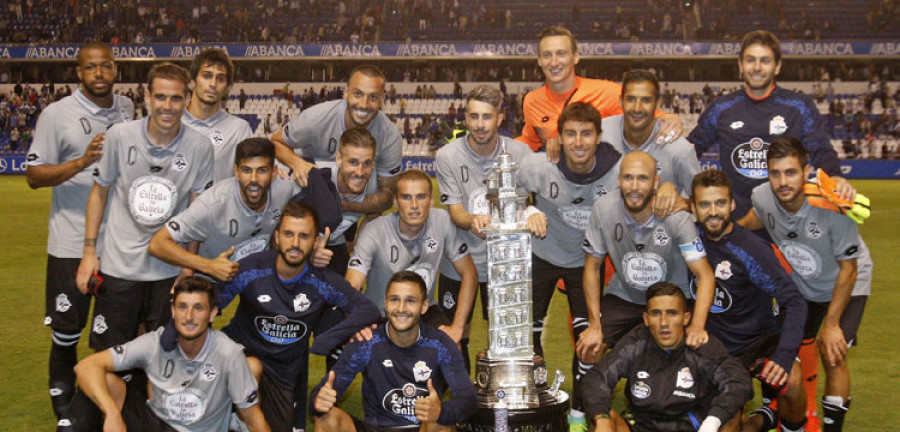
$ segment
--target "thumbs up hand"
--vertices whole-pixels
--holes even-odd
[[[325,230],[324,235],[317,238],[314,244],[311,260],[313,266],[323,268],[328,266],[333,256],[333,251],[326,248],[330,238],[331,232],[330,227],[326,227]]]
[[[233,246],[227,250],[218,255],[215,259],[210,260],[208,267],[202,271],[220,281],[230,281],[236,275],[239,270],[239,264],[230,260],[229,257],[235,252],[235,247]]]
[[[440,396],[433,386],[431,378],[427,382],[427,386],[430,394],[426,397],[416,400],[415,407],[415,413],[416,417],[422,424],[435,423],[439,417],[441,412],[441,400]]]
[[[337,400],[337,393],[333,386],[335,375],[335,371],[329,371],[328,379],[319,391],[316,397],[314,405],[315,410],[322,413],[327,413],[335,404]]]

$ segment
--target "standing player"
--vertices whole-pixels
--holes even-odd
[[[749,229],[765,229],[780,248],[793,268],[793,279],[808,302],[809,311],[804,332],[804,339],[816,338],[826,373],[825,395],[821,401],[824,413],[823,428],[824,432],[838,432],[842,430],[845,415],[850,406],[850,379],[847,361],[848,342],[854,340],[861,318],[865,297],[850,297],[857,278],[857,259],[869,253],[860,239],[856,223],[844,215],[809,205],[804,192],[804,184],[811,171],[808,161],[809,154],[801,142],[794,137],[779,137],[772,141],[767,154],[769,184],[758,185],[752,192],[752,209],[740,223]]]
[[[76,368],[80,388],[104,413],[103,431],[129,430],[194,432],[205,431],[227,432],[233,405],[252,431],[271,431],[259,407],[258,391],[241,346],[210,326],[218,311],[214,287],[207,279],[189,277],[180,281],[173,289],[174,297],[171,305],[172,325],[178,337],[166,337],[167,326],[149,332],[131,341],[92,355],[81,361]],[[141,368],[147,374],[152,391],[148,401],[145,392],[127,391],[123,381],[112,372]],[[87,411],[69,412],[73,417],[73,428],[59,430],[95,431],[90,423],[79,419]]]
[[[233,168],[234,176],[217,183],[202,195],[189,208],[170,219],[152,238],[149,245],[149,252],[152,256],[176,266],[192,269],[221,281],[230,281],[238,271],[237,262],[251,254],[268,249],[270,238],[276,227],[282,207],[297,194],[307,192],[305,201],[314,206],[327,229],[336,228],[340,220],[340,200],[326,178],[318,173],[310,173],[310,188],[301,187],[291,180],[275,178],[275,147],[267,138],[248,138],[237,145]],[[198,254],[193,253],[180,246],[196,241],[200,242]]]
[[[546,85],[530,92],[523,98],[523,114],[525,121],[521,136],[516,139],[523,142],[535,151],[545,148],[550,158],[554,161],[559,155],[558,116],[569,103],[584,102],[594,106],[603,118],[623,113],[622,109],[617,102],[622,92],[619,84],[610,81],[577,77],[575,67],[579,61],[577,41],[569,30],[561,26],[551,26],[544,29],[539,36],[538,61],[546,80]],[[683,126],[678,115],[664,115],[659,118],[665,125],[659,135],[669,141],[681,135]]]
[[[40,115],[28,157],[26,180],[31,188],[53,187],[49,224],[45,324],[53,328],[49,365],[49,388],[54,411],[58,418],[65,410],[74,392],[75,376],[73,368],[77,362],[77,346],[90,309],[90,297],[76,289],[75,276],[82,255],[85,221],[85,208],[93,182],[89,168],[103,155],[103,133],[114,124],[129,120],[134,111],[133,103],[126,97],[113,94],[113,84],[117,73],[112,52],[106,44],[91,42],[81,47],[78,53],[76,72],[82,84],[73,94],[47,107]]]
[[[171,216],[180,212],[203,191],[212,185],[212,150],[207,138],[190,128],[182,127],[180,117],[184,111],[190,78],[186,70],[170,62],[153,66],[148,75],[150,115],[143,120],[114,126],[106,134],[104,141],[105,152],[94,171],[94,184],[87,203],[83,257],[78,269],[77,282],[79,290],[87,293],[89,281],[98,271],[104,285],[96,297],[90,346],[97,351],[132,340],[137,334],[139,324],[144,323],[149,331],[170,320],[169,293],[179,272],[178,268],[149,256],[148,247],[151,237]],[[103,262],[98,261],[97,238],[105,213],[108,221],[106,234],[103,239]]]
[[[255,253],[240,262],[240,271],[234,279],[221,287],[218,305],[223,310],[236,296],[240,296],[240,302],[233,318],[223,330],[231,338],[246,347],[249,356],[257,358],[262,364],[264,370],[254,372],[259,374],[262,410],[273,429],[279,431],[304,430],[306,425],[308,361],[309,353],[325,355],[365,326],[375,322],[380,315],[374,305],[332,270],[309,265],[309,260],[320,231],[320,224],[316,210],[308,204],[293,201],[284,206],[274,238],[275,250]],[[325,332],[317,334],[311,348],[309,343],[311,334],[327,310],[335,305],[348,317]]]
[[[351,343],[345,350],[334,369],[328,373],[310,395],[310,408],[317,417],[315,431],[330,432],[417,430],[424,432],[442,432],[454,430],[454,425],[472,415],[477,408],[475,388],[462,366],[461,353],[454,342],[444,333],[421,321],[428,307],[426,283],[416,272],[401,271],[391,277],[387,285],[384,302],[388,322],[376,328],[370,340]],[[359,372],[363,373],[363,404],[365,416],[361,421],[335,406]],[[441,396],[449,386],[453,400],[442,400]]]
[[[659,181],[656,172],[657,162],[643,151],[633,151],[622,159],[619,174],[619,194],[609,194],[596,201],[592,209],[585,242],[584,294],[588,311],[589,325],[577,342],[576,351],[582,362],[594,363],[627,332],[640,322],[645,305],[644,295],[647,288],[657,282],[664,281],[674,283],[690,297],[688,269],[697,279],[697,290],[691,324],[687,328],[686,344],[696,348],[709,340],[705,325],[713,299],[715,280],[691,215],[686,212],[677,212],[662,219],[653,213],[650,203],[656,193]],[[616,271],[605,291],[601,305],[600,270],[608,254]]]
[[[191,98],[181,119],[184,124],[195,129],[208,137],[214,151],[214,180],[217,182],[233,176],[233,169],[235,150],[238,143],[252,136],[252,129],[247,121],[225,111],[222,107],[234,82],[234,66],[227,53],[222,48],[208,48],[196,56],[190,65],[190,74],[193,84]]]
[[[736,359],[729,356],[724,346],[714,337],[701,347],[691,347],[686,340],[685,330],[692,318],[683,291],[679,286],[666,282],[657,282],[648,288],[645,295],[646,310],[642,314],[643,323],[624,336],[609,355],[587,373],[584,379],[584,400],[596,432],[649,432],[664,431],[679,432],[733,430],[740,417],[740,409],[753,395],[752,385],[747,373]],[[628,401],[628,411],[621,416],[611,409],[612,395],[618,381],[626,377],[625,395]],[[727,427],[719,427],[731,421]]]
[[[661,183],[673,183],[683,197],[690,196],[691,181],[700,170],[699,162],[690,143],[682,136],[667,144],[660,144],[656,140],[663,125],[655,121],[662,102],[658,78],[652,73],[645,70],[633,70],[623,74],[622,93],[619,100],[624,114],[603,118],[603,139],[624,155],[636,150],[644,151],[655,158],[658,163],[657,170]]]
[[[731,214],[735,206],[731,196],[730,183],[724,173],[718,170],[706,170],[697,175],[693,181],[691,206],[698,222],[700,235],[716,278],[716,292],[706,327],[710,334],[721,340],[730,353],[738,358],[748,370],[755,369],[754,374],[762,383],[764,405],[777,397],[782,432],[802,431],[806,421],[805,415],[806,397],[800,363],[795,359],[803,336],[803,328],[807,314],[807,305],[796,285],[782,266],[783,258],[772,245],[732,221]],[[767,406],[750,416],[751,430],[769,430],[778,427],[778,419]],[[776,299],[778,313],[773,309]]]
[[[348,129],[363,128],[369,131],[377,143],[376,166],[378,193],[366,196],[363,202],[343,201],[343,211],[367,214],[380,213],[390,208],[392,202],[390,192],[391,178],[401,172],[402,141],[398,130],[386,115],[380,111],[385,97],[385,76],[377,67],[369,65],[357,66],[351,73],[346,90],[345,99],[321,103],[306,109],[270,138],[276,145],[277,159],[291,168],[296,179],[305,186],[309,170],[314,166],[302,158],[306,157],[316,160],[334,160],[341,135]]]
[[[397,211],[377,218],[363,227],[355,244],[345,278],[356,288],[360,290],[366,285],[365,294],[380,311],[384,309],[385,290],[392,275],[401,270],[412,270],[425,280],[429,300],[434,297],[434,287],[441,261],[446,258],[462,278],[461,288],[455,304],[442,309],[438,304],[426,318],[428,322],[442,329],[457,343],[462,340],[475,297],[478,276],[466,243],[460,238],[446,211],[432,208],[432,182],[428,175],[418,170],[408,170],[398,175],[394,184],[394,199]]]
[[[498,129],[503,120],[503,98],[498,89],[485,85],[480,85],[468,92],[466,104],[466,114],[467,134],[448,143],[436,152],[435,163],[440,194],[440,203],[446,206],[452,222],[456,225],[459,238],[467,244],[477,270],[482,308],[482,317],[487,321],[487,258],[482,229],[490,224],[489,207],[486,197],[487,189],[485,181],[500,152],[501,142],[514,161],[519,162],[530,153],[528,147],[520,142],[499,135]],[[443,260],[440,267],[439,291],[438,302],[446,309],[451,309],[459,303],[462,277],[448,260]],[[468,340],[464,338],[460,343],[466,353]]]

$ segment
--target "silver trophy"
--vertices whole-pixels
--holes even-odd
[[[524,212],[528,194],[516,185],[516,165],[501,139],[500,153],[487,180],[487,194],[492,222],[486,229],[489,317],[489,348],[478,355],[476,377],[479,405],[483,408],[494,409],[498,402],[497,393],[505,395],[504,404],[513,416],[515,410],[534,409],[567,401],[569,395],[548,386],[548,372],[543,358],[534,354],[533,344],[532,299],[532,235],[527,228]]]

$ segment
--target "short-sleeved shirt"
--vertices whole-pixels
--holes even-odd
[[[790,213],[782,207],[771,189],[770,183],[766,182],[753,189],[752,196],[752,205],[762,223],[793,269],[792,276],[799,289],[806,299],[813,302],[830,302],[840,268],[838,262],[842,260],[857,259],[861,257],[861,241],[856,223],[844,215],[828,210],[812,206],[807,202],[795,213]]]
[[[129,98],[114,94],[112,107],[108,109],[97,106],[86,97],[79,88],[73,94],[49,105],[38,118],[33,141],[27,159],[28,166],[58,165],[80,158],[96,135],[103,133],[114,124],[130,120],[135,107]],[[48,254],[60,258],[78,258],[82,256],[85,225],[85,211],[89,195],[93,185],[92,165],[59,185],[53,187],[49,221]],[[101,235],[105,230],[101,228]]]
[[[620,160],[616,162],[615,166],[593,182],[585,184],[578,184],[567,179],[554,162],[549,161],[544,153],[533,153],[525,157],[517,174],[517,182],[529,192],[535,193],[535,206],[545,214],[548,222],[546,238],[535,238],[532,246],[534,254],[554,265],[566,268],[576,268],[584,265],[584,252],[581,248],[584,242],[593,204],[596,200],[605,195],[618,193],[618,176]]]
[[[692,145],[685,138],[681,137],[670,143],[661,145],[654,142],[661,125],[656,123],[653,132],[645,143],[636,149],[626,142],[624,132],[624,115],[611,116],[602,119],[602,140],[612,144],[616,150],[625,155],[638,150],[646,152],[657,161],[657,173],[661,183],[668,182],[676,186],[682,196],[687,197],[691,196],[691,186],[694,176],[701,171],[699,161]]]
[[[403,270],[412,270],[424,278],[428,292],[428,298],[434,299],[439,266],[444,257],[451,263],[463,258],[469,253],[467,244],[458,236],[456,228],[445,209],[431,208],[424,227],[417,238],[412,240],[404,240],[399,233],[399,215],[395,212],[377,218],[363,227],[355,244],[348,268],[359,272],[367,276],[365,295],[384,313],[384,300],[388,281],[394,273]]]
[[[698,119],[697,126],[686,139],[695,145],[697,155],[719,145],[719,158],[723,171],[731,181],[736,208],[732,215],[737,221],[751,209],[750,196],[753,188],[767,181],[767,151],[772,140],[781,136],[798,138],[809,152],[811,163],[833,176],[842,176],[838,159],[827,133],[821,116],[813,100],[808,96],[776,86],[768,96],[758,100],[750,98],[743,88],[717,98],[706,108]]]
[[[435,158],[435,163],[440,194],[440,203],[445,206],[461,204],[467,213],[475,215],[489,215],[489,206],[486,198],[487,188],[485,180],[491,172],[491,168],[500,152],[500,143],[490,157],[481,157],[470,148],[467,142],[468,134],[447,144],[438,151]],[[457,227],[457,234],[468,246],[478,271],[480,282],[487,282],[486,255],[486,247],[484,240],[469,231]],[[518,164],[525,156],[533,152],[526,145],[510,138],[502,136],[498,138],[505,143],[507,151]],[[456,271],[451,262],[445,260],[440,267],[441,274],[451,279],[459,281],[461,277]]]
[[[287,123],[283,129],[283,138],[285,143],[296,150],[298,155],[316,160],[334,161],[341,135],[346,131],[345,116],[348,105],[346,100],[342,99],[317,104],[303,111]],[[367,128],[377,143],[376,162],[376,175],[382,177],[390,177],[400,173],[402,166],[402,141],[399,131],[384,113],[379,111]]]
[[[292,180],[275,178],[271,184],[265,206],[260,212],[254,211],[247,206],[241,194],[239,181],[233,177],[221,181],[205,192],[187,209],[172,218],[166,224],[167,231],[175,241],[181,243],[200,241],[199,255],[213,259],[234,245],[235,250],[230,259],[236,262],[251,254],[268,248],[271,234],[275,231],[281,214],[281,210],[289,200],[303,189]]]
[[[242,409],[248,408],[258,403],[257,384],[250,371],[241,345],[234,342],[223,333],[209,328],[202,350],[195,358],[189,360],[179,346],[168,352],[161,347],[160,339],[165,327],[161,327],[155,331],[149,332],[125,344],[111,348],[115,370],[143,369],[147,375],[152,387],[152,395],[148,404],[155,415],[180,432],[228,431],[232,404]]]
[[[638,224],[627,214],[620,194],[609,194],[596,201],[593,208],[584,246],[585,251],[600,259],[608,254],[616,271],[605,292],[636,304],[646,304],[645,291],[654,283],[665,281],[679,286],[688,298],[693,298],[689,288],[687,264],[705,258],[706,254],[691,215],[686,212],[677,212],[663,219],[652,216],[644,224]]]
[[[181,118],[182,124],[191,127],[209,138],[214,152],[214,178],[217,182],[234,176],[235,154],[237,144],[253,135],[250,125],[246,120],[220,109],[216,114],[204,120],[198,119],[185,109]]]
[[[622,93],[622,88],[620,84],[605,80],[576,77],[575,88],[572,95],[552,93],[547,85],[527,93],[523,99],[523,114],[525,121],[521,136],[516,139],[526,144],[535,151],[541,148],[547,139],[558,136],[558,119],[564,108],[571,103],[581,102],[589,104],[595,108],[603,118],[624,113],[618,101]]]
[[[107,208],[107,231],[103,241],[104,255],[100,265],[101,271],[112,276],[133,281],[155,281],[177,276],[179,268],[151,257],[147,250],[150,240],[156,231],[171,217],[187,208],[191,193],[200,193],[212,186],[212,149],[206,137],[190,128],[182,127],[171,143],[163,148],[153,145],[147,135],[147,117],[143,120],[116,125],[107,132],[104,146],[105,152],[94,172],[95,183],[109,188]]]
[[[329,240],[329,245],[334,245],[345,244],[346,240],[343,234],[358,221],[365,214],[361,213],[344,211],[342,213],[343,218],[338,228],[333,231]],[[364,200],[366,196],[377,193],[377,177],[373,174],[369,179],[362,194],[341,194],[341,199],[348,201],[360,203]],[[324,161],[322,162],[317,162],[317,166],[323,169],[329,169],[331,172],[331,180],[336,188],[338,183],[338,167],[334,161]]]

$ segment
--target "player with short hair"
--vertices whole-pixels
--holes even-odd
[[[734,418],[740,419],[740,409],[753,395],[752,384],[746,371],[737,359],[730,356],[724,346],[713,335],[705,345],[695,348],[687,344],[685,330],[692,318],[682,288],[669,282],[655,282],[645,293],[646,310],[642,314],[643,323],[632,330],[618,342],[612,352],[586,374],[582,388],[586,408],[597,432],[619,431],[646,432],[668,431],[677,432],[714,432]],[[618,381],[626,377],[625,395],[628,401],[627,411],[622,416],[612,410],[612,395]]]
[[[77,346],[90,310],[90,296],[77,290],[74,276],[81,258],[84,235],[85,206],[93,183],[90,167],[103,155],[103,134],[112,125],[130,120],[134,110],[133,102],[126,97],[114,94],[113,89],[117,70],[113,55],[108,45],[98,42],[91,42],[79,47],[76,70],[81,84],[74,93],[47,107],[38,118],[33,142],[29,151],[25,177],[31,189],[53,187],[49,220],[47,249],[46,308],[45,324],[52,328],[52,341],[49,363],[49,386],[54,413],[59,417],[65,410],[74,393],[75,375],[72,369],[77,362]]]
[[[208,139],[196,131],[182,126],[180,120],[186,101],[190,79],[186,70],[172,63],[162,63],[153,67],[148,74],[150,115],[141,121],[115,125],[107,131],[104,140],[104,154],[94,170],[94,184],[87,203],[83,257],[79,266],[76,283],[80,291],[87,292],[89,280],[98,272],[103,281],[103,290],[96,296],[90,346],[98,351],[136,338],[139,325],[144,323],[147,329],[155,329],[170,319],[169,294],[180,269],[150,256],[147,250],[151,237],[170,217],[182,211],[202,192],[212,185],[212,151]],[[99,229],[103,219],[107,219],[107,230],[102,240],[103,260],[99,261],[97,244]]]
[[[207,48],[194,57],[189,69],[192,84],[192,94],[181,120],[186,125],[207,136],[211,142],[214,153],[214,180],[218,182],[233,176],[235,149],[239,142],[254,135],[247,121],[224,110],[223,106],[234,83],[234,65],[225,50],[221,48]]]
[[[816,339],[820,351],[826,374],[825,395],[822,400],[824,415],[823,428],[824,432],[838,432],[842,430],[845,416],[850,404],[850,382],[847,352],[859,326],[866,297],[851,297],[858,274],[857,261],[869,253],[861,239],[855,222],[842,214],[810,205],[804,192],[804,185],[812,170],[808,162],[809,154],[800,140],[789,136],[773,139],[766,156],[769,182],[755,187],[752,196],[753,208],[739,223],[749,229],[766,229],[793,268],[792,278],[807,301],[809,311],[804,331],[804,339]]]
[[[275,132],[270,138],[276,145],[276,153],[279,161],[290,167],[299,183],[305,185],[307,175],[313,164],[303,159],[304,157],[316,160],[334,161],[341,135],[347,130],[355,128],[366,128],[374,138],[378,146],[376,154],[376,170],[378,193],[368,195],[360,202],[344,200],[343,211],[369,214],[382,212],[391,207],[390,186],[392,182],[391,178],[401,171],[402,141],[399,131],[385,114],[380,111],[385,97],[385,76],[381,70],[371,65],[362,65],[353,69],[350,74],[344,99],[321,103],[303,110],[301,114],[291,120],[281,129]]]
[[[391,277],[386,288],[384,303],[387,323],[378,326],[370,340],[352,343],[346,347],[335,368],[326,375],[310,395],[310,408],[317,417],[315,425],[316,431],[332,431],[345,432],[417,430],[431,432],[452,431],[455,424],[471,416],[477,408],[475,388],[462,365],[460,350],[449,336],[420,320],[428,308],[427,283],[414,271],[401,271]],[[360,371],[363,375],[362,393],[365,416],[362,420],[352,416],[335,405]],[[448,387],[453,399],[443,401],[441,396]]]
[[[337,274],[327,268],[311,266],[309,259],[322,228],[315,208],[303,202],[291,201],[282,210],[274,238],[274,250],[252,254],[239,262],[240,271],[231,281],[220,285],[218,305],[223,310],[236,296],[241,298],[233,318],[222,330],[233,339],[246,347],[248,356],[258,358],[264,370],[254,372],[260,375],[261,409],[274,430],[304,430],[306,426],[308,362],[309,353],[324,355],[379,318],[379,313],[373,304]],[[324,313],[335,305],[348,317],[325,332],[318,333],[310,347],[311,330],[316,328]]]
[[[209,327],[218,313],[215,290],[211,282],[200,277],[186,277],[174,287],[171,308],[172,320],[169,326],[150,331],[131,341],[97,353],[82,360],[76,367],[80,389],[100,408],[104,415],[103,430],[130,430],[195,432],[206,431],[227,432],[233,405],[252,431],[270,431],[269,427],[259,407],[257,384],[252,375],[241,346],[222,333]],[[150,399],[146,400],[146,392],[126,390],[124,381],[112,372],[141,369],[147,374],[151,390]],[[94,431],[94,425],[81,419],[85,410],[70,411],[72,428],[60,430]],[[166,332],[173,332],[176,337],[167,337]]]
[[[764,406],[749,417],[748,429],[767,431],[779,427],[778,416],[765,404],[777,398],[777,411],[780,416],[780,430],[784,432],[801,431],[806,423],[805,411],[806,397],[799,360],[795,359],[803,337],[803,328],[807,314],[807,304],[789,274],[791,268],[784,263],[784,258],[775,247],[734,222],[731,215],[735,206],[728,177],[721,170],[705,170],[693,179],[691,206],[696,217],[701,239],[716,277],[716,288],[714,301],[706,326],[709,333],[723,342],[729,353],[737,357],[761,382]]]
[[[544,148],[551,159],[555,161],[559,154],[558,116],[569,103],[584,102],[594,106],[603,118],[623,113],[622,109],[617,102],[621,92],[621,86],[611,81],[578,77],[575,68],[579,61],[577,41],[572,33],[564,27],[555,25],[546,28],[539,34],[538,51],[538,64],[542,70],[546,81],[545,85],[526,94],[523,100],[523,114],[525,121],[521,136],[516,139],[525,143],[534,151]],[[678,116],[660,112],[659,121],[665,124],[659,136],[669,141],[681,135],[683,126]]]
[[[400,270],[411,270],[422,276],[426,283],[428,299],[435,297],[435,285],[441,260],[447,259],[462,278],[461,287],[456,303],[449,307],[443,308],[436,303],[426,316],[426,321],[446,332],[457,343],[463,338],[471,309],[474,304],[478,276],[466,243],[459,236],[446,210],[432,208],[433,199],[431,178],[420,170],[407,170],[396,177],[393,194],[397,211],[377,218],[365,225],[357,238],[345,277],[350,284],[361,291],[365,283],[365,294],[380,311],[384,309],[385,290],[391,277]]]
[[[694,305],[691,324],[687,327],[686,344],[692,347],[700,346],[708,340],[705,324],[713,299],[715,281],[691,214],[680,211],[663,218],[655,216],[650,205],[658,187],[659,178],[656,174],[656,162],[649,154],[635,150],[622,159],[619,174],[619,194],[607,194],[594,203],[584,245],[585,255],[584,290],[590,324],[578,340],[576,348],[579,358],[586,363],[595,363],[608,347],[614,346],[619,339],[632,328],[640,323],[646,289],[657,282],[664,281],[676,284],[691,298],[688,271],[697,278],[696,300]],[[600,270],[608,254],[616,271],[605,291],[601,305]]]
[[[310,174],[310,188],[301,187],[291,180],[276,178],[274,145],[267,138],[248,138],[237,144],[233,164],[233,177],[222,180],[200,196],[194,204],[168,221],[152,238],[149,245],[149,254],[173,265],[192,269],[221,281],[231,280],[238,271],[237,262],[251,254],[268,249],[271,235],[275,229],[282,209],[287,202],[295,197],[301,198],[315,207],[327,230],[337,227],[341,217],[340,199],[324,172],[317,171]],[[193,253],[179,245],[200,241],[199,252]]]
[[[639,69],[626,72],[623,76],[622,91],[619,100],[623,114],[603,118],[603,140],[609,143],[623,155],[635,150],[641,150],[653,156],[658,162],[658,170],[661,183],[673,183],[685,198],[690,195],[691,182],[695,175],[700,172],[700,165],[692,146],[683,136],[663,145],[656,141],[663,124],[655,121],[662,104],[659,81],[654,74],[646,70]]]

